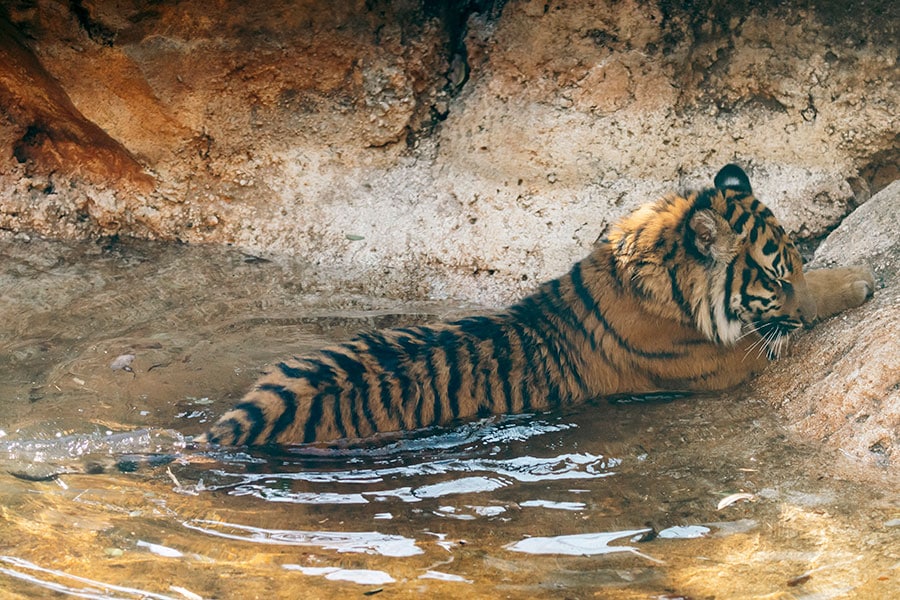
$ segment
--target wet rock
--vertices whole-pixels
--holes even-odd
[[[872,266],[881,285],[872,300],[860,307],[819,324],[798,340],[789,357],[774,364],[754,384],[755,392],[772,401],[784,414],[791,427],[804,436],[838,450],[851,460],[851,475],[900,478],[900,311],[900,185],[899,179],[852,213],[822,244],[811,263],[812,267],[868,263]]]

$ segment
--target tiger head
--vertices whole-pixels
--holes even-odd
[[[771,359],[778,356],[789,333],[815,320],[816,305],[804,278],[800,254],[771,211],[754,197],[748,177],[739,166],[726,165],[715,177],[713,188],[683,196],[673,195],[640,209],[624,220],[610,238],[619,268],[624,270],[638,295],[667,305],[670,313],[690,322],[710,340],[730,345],[754,331],[761,337],[760,345]]]

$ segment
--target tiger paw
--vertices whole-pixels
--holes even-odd
[[[805,274],[806,281],[816,301],[818,319],[824,319],[848,309],[858,307],[873,295],[875,288],[875,281],[873,271],[867,266],[853,266],[843,268],[825,269],[810,271]]]

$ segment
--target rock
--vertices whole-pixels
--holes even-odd
[[[897,175],[896,2],[882,0],[850,5],[833,0],[806,7],[764,1],[739,11],[723,0],[689,3],[625,0],[566,3],[482,1],[377,3],[271,0],[263,8],[234,0],[212,3],[133,3],[102,0],[71,4],[37,0],[0,9],[0,200],[0,228],[58,237],[116,236],[236,244],[251,253],[302,261],[315,268],[306,290],[348,290],[404,298],[452,296],[500,305],[563,272],[585,253],[609,224],[630,209],[675,188],[703,185],[727,161],[745,165],[757,191],[796,236],[813,241],[829,231],[858,204]]]
[[[873,197],[848,217],[822,244],[811,263],[813,267],[837,265],[871,264],[882,286],[868,303],[819,324],[797,340],[790,356],[774,364],[753,383],[754,393],[770,400],[784,415],[791,428],[810,440],[838,450],[853,461],[847,473],[854,477],[877,476],[900,480],[900,317],[900,184],[898,180]]]

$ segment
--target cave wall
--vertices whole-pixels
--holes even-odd
[[[308,265],[307,289],[355,291],[401,297],[459,297],[498,305],[566,269],[624,212],[671,189],[703,185],[722,164],[735,160],[747,167],[759,195],[799,239],[820,239],[857,205],[898,177],[897,6],[892,1],[808,3],[640,0],[573,2],[478,0],[243,3],[233,0],[198,2],[83,0],[18,0],[0,6],[0,230],[60,237],[121,236],[240,245],[248,251]]]

